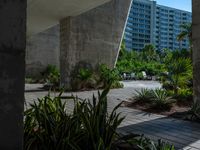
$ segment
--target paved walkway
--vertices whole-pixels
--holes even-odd
[[[157,115],[144,112],[137,110],[124,107],[120,107],[118,111],[123,113],[121,114],[127,117],[120,126],[119,131],[125,134],[131,133],[142,134],[154,140],[161,139],[170,143],[173,143],[177,149],[192,150],[200,150],[200,124],[171,118],[166,117],[161,115]],[[144,86],[148,88],[155,88],[160,86],[160,83],[149,81],[151,82],[144,81],[140,82],[138,81],[130,82],[130,81],[125,84],[125,88],[121,89],[117,89],[111,90],[108,96],[108,109],[111,110],[115,106],[121,102],[121,101],[130,99],[134,94],[135,89],[145,88]],[[31,103],[38,98],[45,96],[49,92],[45,91],[38,91],[38,89],[42,85],[26,85],[25,99],[27,103]],[[68,93],[64,93],[64,95],[72,95],[70,94],[76,95],[82,98],[88,98],[92,97],[93,93],[97,95],[97,91],[86,91],[84,92]],[[73,102],[68,101],[67,106],[69,109],[73,108]],[[52,96],[59,93],[51,93]]]

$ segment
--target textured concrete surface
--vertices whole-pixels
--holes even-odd
[[[194,0],[192,1],[193,9],[193,14],[192,33],[193,53],[193,71],[194,69],[193,76],[194,94],[194,100],[199,102],[200,104],[200,8],[200,1],[198,0]]]
[[[59,60],[60,48],[59,25],[58,25],[38,34],[32,36],[27,38],[26,53],[26,76],[29,77],[36,77],[41,75],[40,72],[44,71],[49,64],[57,66],[58,69],[59,67]]]
[[[127,80],[129,81],[124,81],[122,82],[125,88],[134,88],[135,89],[146,88],[150,89],[161,88],[162,86],[159,82],[155,81],[140,81],[142,80],[136,81],[131,81]]]
[[[112,1],[96,8],[78,16],[74,17],[68,17],[60,21],[60,42],[61,40],[60,49],[60,54],[61,82],[63,86],[69,87],[71,79],[72,74],[71,73],[74,69],[85,66],[89,66],[94,68],[97,65],[102,63],[106,64],[110,67],[114,66],[117,58],[120,45],[125,25],[131,1],[132,0],[112,0]]]
[[[1,69],[0,78],[0,142],[0,150],[23,150],[23,121],[24,99],[24,83],[25,53],[26,31],[26,0],[4,0],[0,2],[0,36],[0,71]]]
[[[148,137],[156,141],[159,139],[161,139],[175,145],[177,150],[200,150],[200,124],[195,123],[166,117],[165,116],[148,113],[144,112],[134,109],[124,107],[120,107],[118,111],[121,112],[123,116],[126,116],[126,119],[122,123],[118,131],[124,134],[134,133],[137,134],[143,134]],[[136,89],[138,90],[142,88],[144,84],[146,88],[157,88],[161,86],[158,82],[140,81],[129,82],[129,85],[125,84],[125,88],[121,89],[112,89],[108,95],[108,110],[109,112],[118,104],[124,100],[128,100],[133,97]],[[38,91],[36,90],[42,86],[40,85],[33,85],[27,84],[26,89],[25,96],[27,104],[31,103],[39,97],[40,98],[44,96],[49,92],[45,91]],[[70,96],[72,94],[79,97],[84,99],[91,98],[93,94],[97,95],[97,91],[87,91],[83,92],[79,92],[67,93],[62,94]],[[73,101],[67,100],[67,109],[70,113],[73,108]],[[58,93],[51,92],[51,96],[56,96]]]

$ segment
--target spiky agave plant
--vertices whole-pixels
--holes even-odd
[[[131,135],[123,136],[118,143],[118,148],[113,150],[175,150],[175,147],[173,145],[163,141],[160,139],[159,138],[158,142],[155,142],[148,138],[144,137],[144,135],[141,135],[137,136],[139,135],[129,134]]]
[[[83,146],[82,149],[93,150],[110,150],[114,141],[115,139],[116,141],[117,135],[116,130],[117,128],[123,120],[125,118],[120,116],[120,113],[117,113],[116,109],[117,110],[121,104],[117,105],[109,114],[107,111],[107,95],[109,91],[109,88],[106,88],[102,93],[98,93],[98,97],[97,99],[94,95],[92,101],[88,100],[89,101],[78,101],[74,110],[74,114],[78,114],[79,116],[79,120],[80,120],[85,131],[85,137],[81,146]]]
[[[116,111],[120,104],[113,109],[111,113],[107,113],[107,95],[109,91],[111,84],[101,93],[98,93],[98,97],[93,96],[92,102],[89,100],[83,100],[78,98],[72,97],[66,97],[69,99],[73,99],[75,102],[74,110],[72,114],[67,113],[66,107],[66,103],[63,103],[61,99],[61,94],[57,97],[53,98],[47,96],[41,99],[38,99],[38,103],[31,104],[30,109],[25,110],[24,133],[24,150],[64,150],[68,149],[73,150],[110,150],[114,141],[117,136],[116,130],[124,118]]]
[[[165,109],[169,108],[171,104],[175,102],[175,99],[174,99],[167,94],[166,90],[160,89],[155,89],[154,91],[153,89],[152,96],[151,100],[154,107],[160,109]]]
[[[135,142],[140,150],[175,150],[174,146],[168,143],[163,141],[160,139],[159,138],[158,142],[154,142],[148,138],[147,138],[142,135],[141,137],[137,138],[135,138],[134,142]]]
[[[134,97],[134,100],[144,102],[150,102],[152,95],[152,90],[146,89],[148,88],[144,88],[140,90],[135,90],[136,94]]]
[[[156,144],[156,146],[155,150],[175,150],[175,149],[174,145],[172,145],[161,140],[158,140],[158,144]]]
[[[30,105],[30,109],[25,110],[24,132],[24,149],[27,150],[55,150],[74,149],[79,149],[79,148],[76,143],[82,138],[83,131],[81,127],[81,123],[80,123],[75,115],[71,115],[67,114],[66,109],[66,103],[62,103],[60,95],[59,96],[54,98],[49,98],[51,97],[47,96],[41,99],[38,99],[38,102]]]

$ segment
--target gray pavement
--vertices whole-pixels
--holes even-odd
[[[174,144],[177,149],[192,150],[200,150],[200,124],[187,121],[180,120],[159,115],[148,113],[138,110],[124,107],[120,107],[118,111],[123,113],[121,114],[127,117],[122,123],[118,130],[125,134],[132,133],[143,134],[148,137],[152,138],[153,140],[162,139],[169,142]],[[108,95],[108,110],[111,111],[114,106],[115,106],[124,100],[128,100],[134,96],[135,90],[138,90],[142,88],[158,88],[162,86],[159,83],[154,81],[124,81],[124,88],[120,89],[112,89]],[[38,98],[40,98],[48,94],[48,91],[43,91],[39,89],[43,86],[39,84],[29,85],[31,84],[26,84],[26,88],[25,97],[27,103],[31,103]],[[62,94],[64,95],[70,95],[72,94],[82,98],[91,98],[93,94],[97,95],[97,91],[85,91],[83,92],[71,92]],[[73,102],[68,100],[67,104],[67,108],[70,112],[73,107]],[[52,91],[51,95],[55,97],[58,93]]]
[[[159,82],[155,81],[142,81],[144,80],[138,81],[132,81],[126,80],[128,81],[122,81],[122,83],[123,83],[125,88],[131,88],[135,89],[146,88],[150,89],[161,88],[161,84]]]

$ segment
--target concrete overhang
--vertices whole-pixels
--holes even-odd
[[[69,16],[74,16],[78,15],[103,4],[110,1],[111,0],[28,0],[27,7],[27,36],[32,36],[30,35],[36,34],[45,30],[59,23],[59,20]]]

